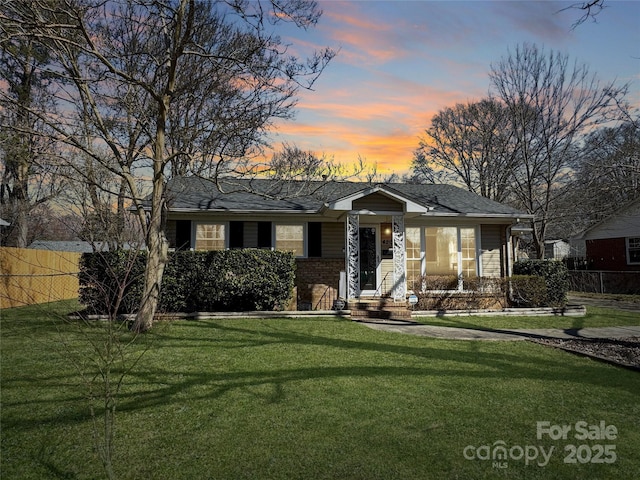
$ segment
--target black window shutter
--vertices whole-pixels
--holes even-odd
[[[321,226],[322,226],[321,222],[309,222],[307,230],[308,236],[308,257],[322,257]]]
[[[191,220],[176,220],[176,244],[175,246],[176,250],[189,250],[191,247]]]
[[[272,248],[272,231],[271,222],[258,222],[258,248]]]
[[[229,249],[240,249],[244,247],[244,222],[238,221],[231,221],[229,227]]]

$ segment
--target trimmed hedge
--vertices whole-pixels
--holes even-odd
[[[514,275],[509,279],[510,295],[510,302],[512,306],[524,308],[531,308],[547,306],[547,288],[545,280],[543,277],[531,275]]]
[[[563,262],[554,260],[526,260],[515,262],[513,270],[514,275],[520,275],[543,277],[546,285],[546,295],[544,299],[543,305],[531,305],[534,306],[546,306],[561,307],[566,305],[567,301],[567,294],[570,286],[568,269]]]
[[[459,291],[459,278],[454,275],[424,275],[414,281],[412,290],[419,299],[413,310],[458,310],[491,309],[506,307],[505,278],[481,277],[463,278],[464,291]]]
[[[158,310],[162,312],[224,311],[278,310],[285,307],[291,295],[294,283],[295,263],[292,253],[257,249],[206,251],[179,251],[170,253],[164,273]],[[88,310],[95,313],[133,313],[138,307],[142,292],[144,267],[146,259],[146,252],[135,254],[124,251],[85,253],[81,259],[80,278],[80,301],[87,306]]]

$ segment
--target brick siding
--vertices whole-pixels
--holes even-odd
[[[629,265],[627,262],[626,241],[624,237],[619,238],[588,240],[586,242],[586,253],[588,269],[593,270],[627,271],[640,270],[640,265]]]
[[[340,271],[345,270],[345,264],[344,259],[300,258],[296,260],[296,271],[295,284],[297,291],[297,301],[299,309],[323,310],[332,308],[334,300],[338,299],[338,294]]]

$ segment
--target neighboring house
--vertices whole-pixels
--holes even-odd
[[[91,242],[79,240],[63,241],[35,240],[26,248],[44,250],[68,252],[85,253],[100,252],[109,251],[109,246],[107,242]],[[119,247],[126,250],[139,248],[141,248],[127,243]]]
[[[549,259],[562,260],[566,258],[570,255],[570,246],[569,242],[559,239],[554,240],[547,240],[544,242],[545,248],[545,259]]]
[[[84,241],[56,241],[36,240],[30,244],[27,248],[32,249],[81,253],[88,253],[93,251],[92,245],[88,242]]]
[[[575,256],[586,259],[587,268],[594,270],[623,271],[640,271],[640,199],[628,204],[607,218],[586,230],[579,236],[571,239],[572,251],[576,252]]]
[[[273,180],[220,179],[218,188],[215,182],[195,177],[179,177],[167,184],[167,232],[171,248],[182,249],[211,250],[232,248],[264,248],[293,251],[297,261],[296,283],[299,301],[314,305],[325,287],[340,290],[341,298],[350,299],[372,296],[388,296],[404,301],[412,286],[412,281],[423,274],[459,276],[459,289],[463,288],[462,278],[480,276],[500,277],[510,275],[512,263],[511,226],[531,217],[512,208],[450,185],[376,184],[357,182],[280,182]]]

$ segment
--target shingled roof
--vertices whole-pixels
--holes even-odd
[[[453,215],[472,216],[524,217],[530,216],[511,207],[477,195],[453,185],[433,184],[380,183],[376,184],[361,182],[314,181],[310,182],[290,181],[286,182],[266,179],[219,179],[217,183],[211,180],[195,177],[178,177],[169,181],[166,188],[169,210],[176,212],[264,212],[317,213],[323,210],[329,203],[360,193],[377,192],[403,198],[423,207],[426,214],[449,216]]]

